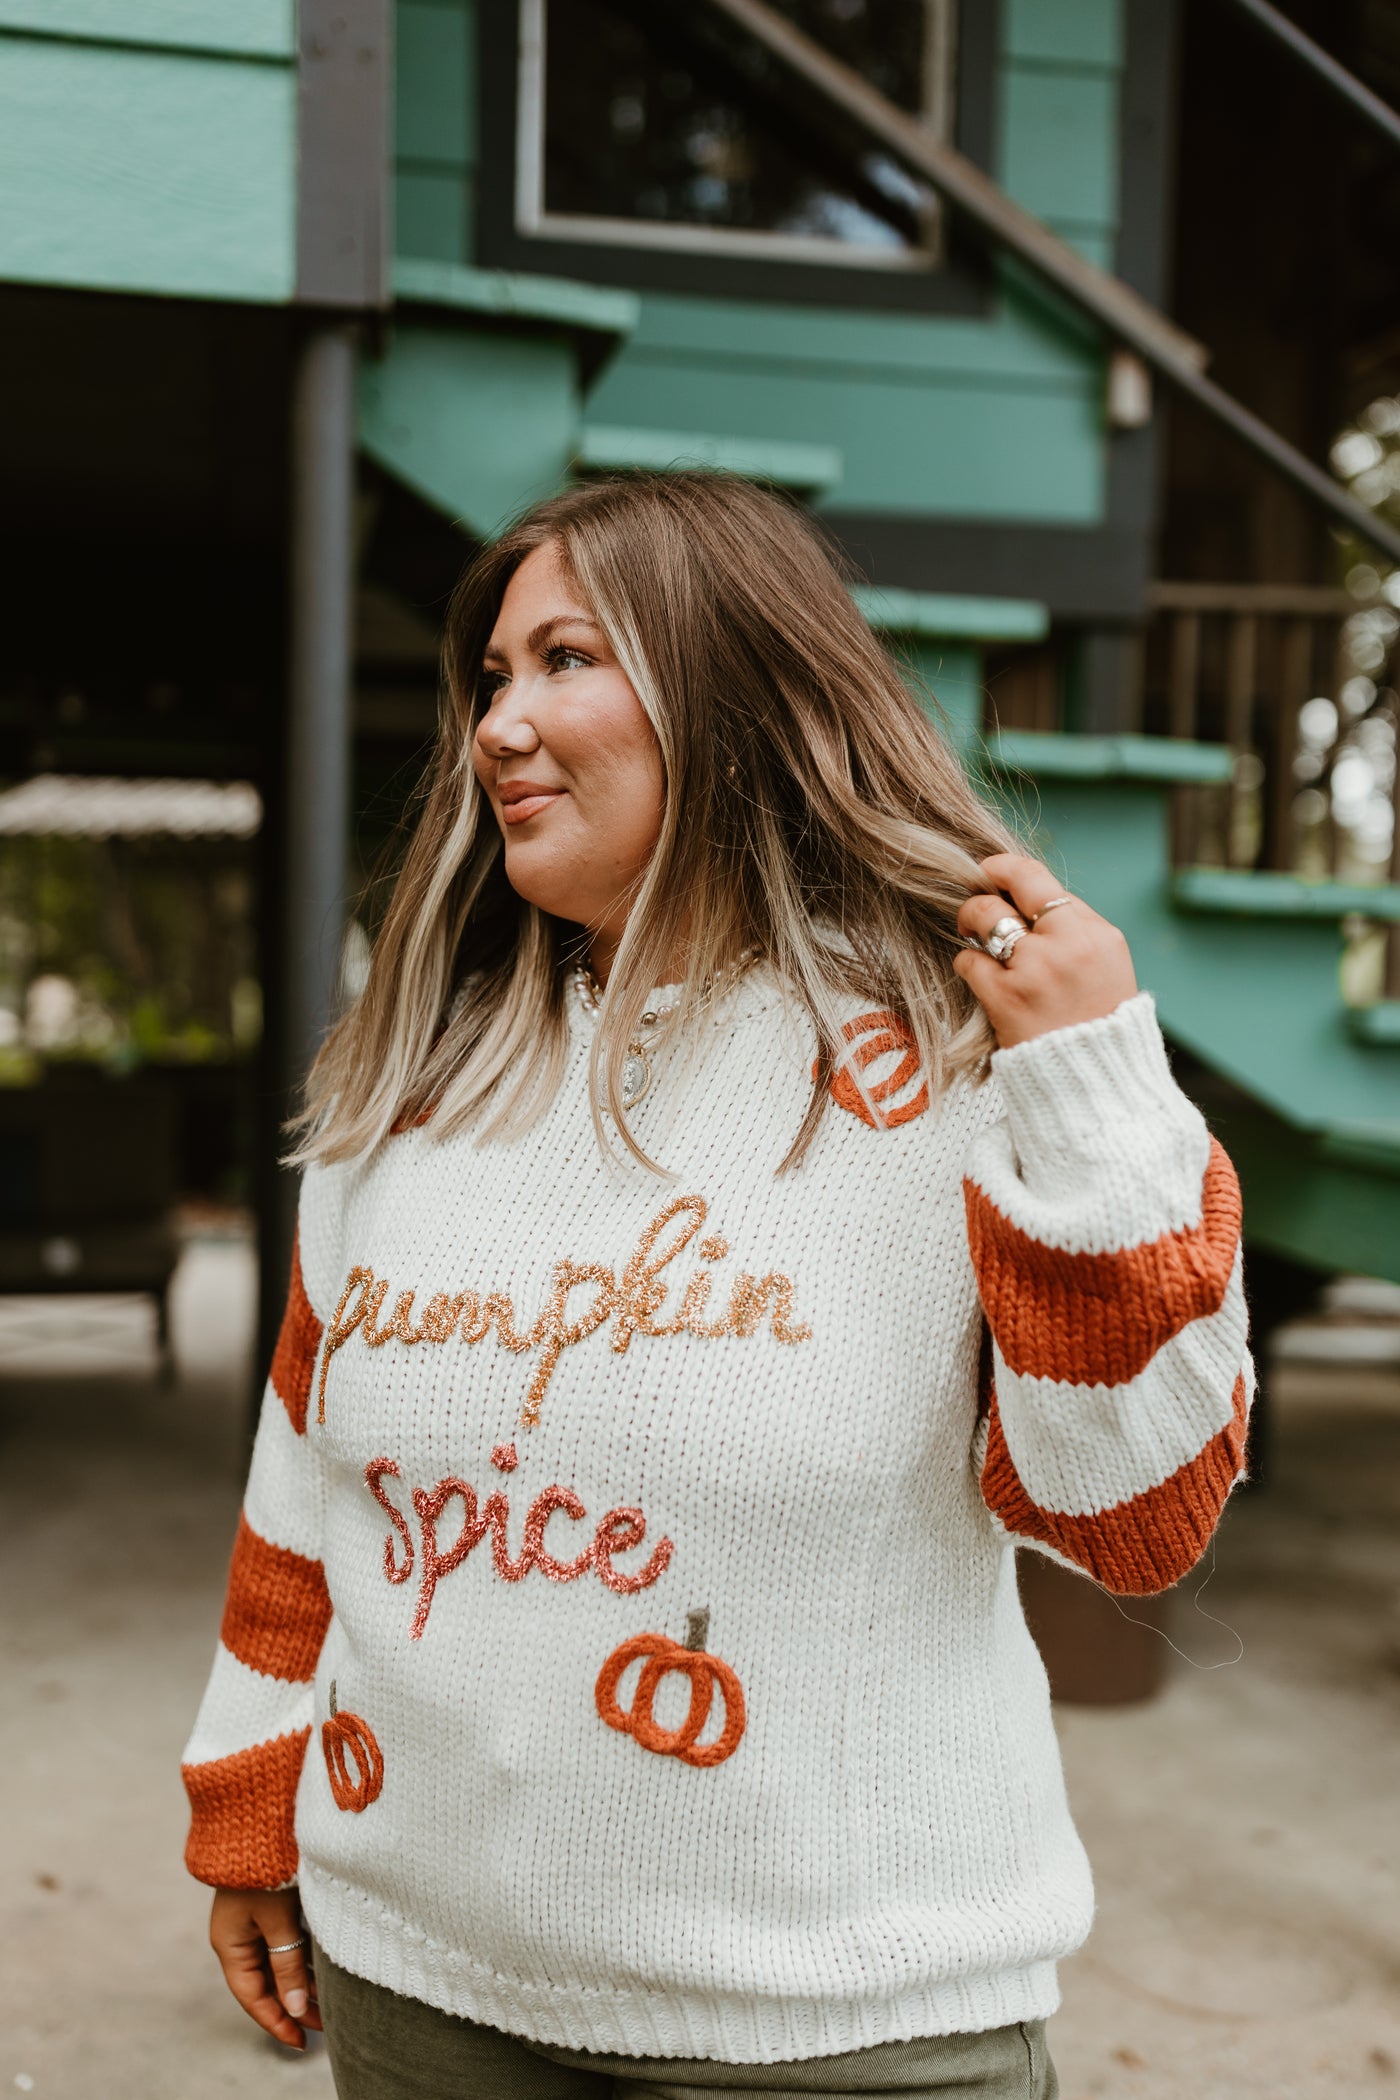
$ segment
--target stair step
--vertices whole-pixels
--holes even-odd
[[[961,639],[1006,642],[1042,640],[1049,632],[1049,608],[1037,601],[994,597],[924,592],[857,583],[851,587],[851,595],[870,626],[882,633],[942,640]]]
[[[839,483],[845,468],[840,449],[822,444],[746,438],[717,434],[605,425],[585,425],[579,432],[574,455],[575,470],[669,469],[688,466],[725,470],[744,477],[771,481],[782,487],[807,495],[823,493]]]
[[[1349,1031],[1356,1040],[1367,1045],[1383,1047],[1400,1047],[1400,1000],[1382,1000],[1367,1006],[1349,1009],[1347,1017]]]
[[[1331,1125],[1319,1138],[1319,1149],[1323,1156],[1387,1176],[1400,1176],[1400,1122],[1387,1123],[1342,1121]]]
[[[1091,781],[1124,780],[1166,784],[1213,785],[1231,781],[1234,761],[1227,747],[1179,739],[1136,735],[1104,736],[1023,731],[1001,731],[986,739],[987,758],[997,772],[1024,773],[1036,778]]]
[[[1172,901],[1181,909],[1194,912],[1250,917],[1339,920],[1353,915],[1390,922],[1400,922],[1400,884],[1360,885],[1325,879],[1312,881],[1280,872],[1197,867],[1180,870],[1171,878]]]

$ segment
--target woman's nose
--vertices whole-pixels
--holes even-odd
[[[539,748],[541,740],[530,719],[528,707],[504,694],[482,719],[477,729],[477,740],[484,753],[493,758],[529,753]]]

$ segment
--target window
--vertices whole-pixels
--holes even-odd
[[[521,0],[518,92],[516,222],[519,233],[571,241],[894,270],[928,270],[939,258],[938,204],[879,148],[701,0],[682,11],[624,0]],[[942,137],[952,131],[953,0],[777,0],[783,14]]]

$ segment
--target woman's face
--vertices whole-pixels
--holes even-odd
[[[665,785],[658,741],[639,700],[550,541],[529,555],[513,575],[484,655],[482,688],[489,701],[475,732],[472,763],[503,833],[506,877],[529,903],[594,932],[594,966],[604,975],[620,939],[635,888],[659,837]]]

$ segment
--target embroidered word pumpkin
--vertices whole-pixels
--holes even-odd
[[[712,1767],[732,1756],[746,1729],[746,1709],[740,1681],[730,1665],[711,1653],[683,1645],[659,1633],[643,1633],[626,1640],[608,1657],[596,1682],[595,1700],[599,1716],[609,1727],[632,1736],[641,1747],[658,1755],[672,1756],[692,1767]],[[677,1729],[667,1729],[654,1717],[654,1698],[665,1676],[675,1673],[690,1678],[690,1705],[685,1719]],[[698,1740],[710,1714],[716,1687],[721,1691],[725,1712],[724,1726],[716,1741],[701,1745]],[[620,1680],[628,1667],[640,1658],[644,1662],[629,1709],[620,1706],[617,1696]]]
[[[832,1074],[829,1090],[835,1104],[873,1128],[894,1128],[921,1116],[929,1105],[929,1092],[926,1080],[912,1096],[887,1108],[882,1106],[907,1089],[920,1072],[917,1043],[905,1020],[889,1010],[878,1010],[860,1016],[845,1024],[843,1034],[853,1047],[849,1059]],[[871,1063],[897,1053],[903,1053],[894,1069],[867,1087],[868,1102],[858,1086],[851,1065],[863,1072]],[[812,1079],[817,1080],[820,1068],[814,1063]]]
[[[330,1717],[322,1726],[322,1745],[333,1798],[339,1809],[359,1813],[380,1796],[384,1777],[384,1761],[374,1733],[365,1720],[350,1711],[337,1709],[336,1684],[332,1679],[329,1696]]]
[[[811,1338],[811,1325],[796,1318],[796,1285],[786,1272],[741,1272],[732,1278],[725,1310],[711,1318],[713,1267],[729,1258],[729,1243],[721,1233],[703,1234],[710,1206],[702,1195],[672,1198],[645,1227],[620,1272],[598,1262],[555,1261],[549,1293],[533,1323],[521,1327],[513,1296],[500,1290],[438,1290],[416,1311],[417,1287],[397,1291],[385,1316],[393,1285],[366,1263],[352,1267],[325,1333],[319,1372],[317,1422],[325,1422],[327,1380],[332,1359],[356,1332],[372,1350],[390,1344],[481,1344],[493,1331],[500,1347],[536,1358],[519,1419],[532,1428],[561,1356],[611,1322],[611,1351],[625,1355],[634,1336],[752,1339],[766,1322],[775,1341],[793,1346]],[[678,1302],[668,1303],[668,1292],[679,1280],[673,1266],[694,1241],[701,1264],[680,1286]]]

